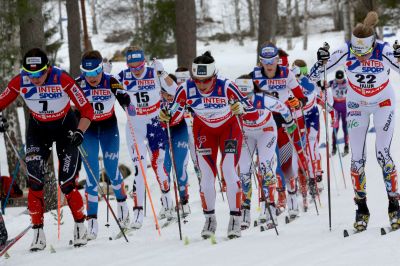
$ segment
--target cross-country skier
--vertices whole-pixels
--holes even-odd
[[[293,202],[297,203],[297,197],[296,195],[297,189],[295,180],[296,174],[294,170],[298,166],[293,164],[293,148],[290,139],[294,142],[295,149],[299,158],[297,161],[299,165],[298,170],[298,174],[302,187],[306,189],[308,178],[308,183],[310,187],[310,193],[314,198],[316,194],[316,188],[315,179],[313,174],[311,162],[305,152],[304,120],[302,115],[301,106],[305,104],[307,100],[303,93],[301,88],[294,75],[289,69],[278,65],[278,48],[272,42],[267,42],[261,48],[259,54],[260,66],[255,67],[251,74],[254,82],[259,86],[261,90],[273,95],[288,106],[292,111],[292,115],[295,120],[297,127],[295,131],[288,135],[284,128],[277,125],[278,129],[278,144],[279,152],[278,157],[284,177],[286,181],[286,187],[289,184],[288,192],[289,196],[288,203]],[[307,194],[305,193],[303,196],[304,209],[308,209]],[[296,206],[289,206],[290,209]]]
[[[188,175],[186,170],[188,161],[189,153],[189,141],[188,128],[186,123],[186,119],[182,119],[179,123],[171,127],[170,128],[171,138],[175,164],[176,173],[177,177],[177,184],[179,193],[180,203],[179,207],[180,209],[180,214],[184,217],[190,214],[189,200],[188,185]],[[172,162],[169,150],[170,148],[168,142],[167,147],[167,151],[164,164],[168,173],[170,173],[170,177],[173,178],[171,171],[172,166]],[[166,102],[173,102],[173,95],[168,94],[164,91],[161,92]],[[180,80],[178,81],[176,76],[172,74],[168,75],[179,85],[185,82],[188,79],[182,80],[182,76],[180,76]]]
[[[335,79],[329,82],[329,86],[332,91],[334,101],[333,106],[336,112],[336,122],[333,126],[335,131],[332,134],[332,154],[336,154],[337,148],[336,144],[340,121],[341,121],[345,144],[344,148],[344,152],[345,155],[349,153],[349,142],[347,126],[346,113],[346,97],[348,84],[345,77],[343,70],[337,70],[335,74]]]
[[[335,68],[344,66],[349,85],[346,99],[347,107],[347,119],[352,157],[351,162],[351,174],[355,196],[355,202],[357,206],[354,228],[358,231],[364,231],[367,227],[370,215],[367,205],[365,165],[366,159],[366,138],[369,125],[369,118],[372,113],[376,132],[376,154],[379,165],[381,166],[389,203],[388,210],[389,221],[393,229],[400,228],[400,215],[398,199],[399,197],[397,185],[397,171],[390,150],[393,135],[395,118],[395,98],[394,91],[389,81],[389,74],[391,68],[399,73],[400,48],[396,47],[394,51],[385,43],[376,39],[374,28],[378,21],[378,16],[376,12],[369,12],[362,23],[357,24],[352,33],[351,41],[334,51],[331,56],[326,46],[320,48],[317,53],[318,61],[314,66],[310,75],[316,80],[321,79],[322,65],[326,63],[326,73],[333,72]]]
[[[252,175],[258,167],[261,175],[258,181],[262,186],[261,201],[270,205],[272,216],[271,218],[268,211],[261,214],[264,218],[268,227],[272,228],[273,224],[272,218],[277,225],[276,214],[275,201],[274,197],[276,185],[276,167],[274,158],[277,140],[277,132],[276,123],[273,117],[272,112],[278,113],[283,121],[284,126],[289,130],[294,130],[296,126],[292,118],[290,110],[285,104],[261,91],[253,81],[250,75],[241,75],[235,82],[240,90],[248,99],[252,101],[259,114],[259,118],[255,121],[243,120],[245,140],[242,146],[241,156],[239,162],[239,176],[241,180],[243,193],[242,214],[242,219],[241,226],[243,230],[250,226],[251,218],[250,213],[252,190]],[[256,152],[258,156],[258,160],[254,163],[253,158]]]
[[[238,116],[243,114],[243,119],[250,120],[256,120],[258,115],[251,103],[242,95],[234,83],[218,75],[215,66],[215,61],[210,52],[206,52],[195,58],[192,65],[192,78],[178,88],[171,110],[171,119],[170,124],[178,123],[183,116],[186,108],[191,108],[194,114],[193,125],[193,130],[199,167],[201,172],[200,193],[203,211],[206,220],[201,234],[203,238],[208,238],[215,234],[217,224],[215,212],[215,201],[216,197],[215,182],[217,171],[217,155],[219,149],[222,156],[222,170],[226,181],[228,202],[230,210],[230,218],[228,228],[228,238],[241,237],[240,223],[241,219],[241,184],[236,169],[240,157],[242,142],[242,134],[240,126],[241,120]],[[166,122],[170,120],[170,116],[165,112],[160,112],[160,119]]]
[[[72,78],[67,73],[56,67],[50,65],[47,55],[41,49],[35,48],[30,50],[24,55],[20,74],[14,77],[0,96],[0,110],[4,109],[18,97],[22,97],[30,111],[26,139],[26,159],[29,189],[28,198],[28,206],[33,226],[33,239],[30,249],[31,251],[42,250],[46,247],[46,241],[43,229],[44,220],[43,215],[45,209],[43,191],[47,160],[50,155],[53,142],[55,142],[59,161],[59,170],[58,177],[60,187],[66,198],[75,221],[74,232],[74,245],[78,246],[87,244],[86,234],[87,230],[84,224],[85,217],[82,197],[75,187],[75,177],[79,154],[77,147],[83,142],[84,133],[89,126],[93,116],[93,109],[81,90]],[[81,117],[78,123],[70,107],[71,99],[80,112]]]
[[[128,68],[122,71],[118,75],[118,79],[130,97],[131,102],[127,110],[129,120],[126,129],[127,140],[130,154],[133,161],[136,174],[134,184],[134,196],[133,219],[131,223],[131,228],[137,229],[141,227],[143,222],[143,208],[145,187],[143,174],[139,164],[140,159],[145,166],[147,163],[147,150],[149,153],[152,167],[154,171],[162,193],[161,199],[162,205],[160,218],[172,219],[174,209],[170,190],[168,174],[164,167],[165,150],[167,142],[167,136],[165,130],[161,125],[158,119],[161,103],[161,97],[160,93],[162,87],[169,95],[174,95],[177,87],[175,83],[164,70],[162,64],[157,60],[153,62],[153,67],[146,66],[144,51],[138,46],[128,47],[126,54],[126,59]],[[142,158],[138,158],[133,140],[129,123],[133,126],[136,140],[136,144]]]
[[[95,176],[88,170],[88,166],[84,164],[87,173],[86,188],[88,229],[88,240],[92,240],[97,237],[98,229],[97,215],[98,211],[98,189],[97,184],[99,181],[99,165],[98,158],[100,145],[102,150],[105,170],[114,192],[117,202],[117,216],[123,228],[129,227],[129,214],[126,199],[127,198],[122,177],[118,169],[119,149],[119,133],[116,116],[114,110],[114,105],[116,98],[124,109],[130,104],[130,96],[122,92],[123,88],[115,78],[104,72],[101,53],[95,50],[86,52],[83,54],[80,67],[82,75],[75,80],[83,91],[85,95],[94,109],[94,116],[91,124],[84,135],[84,140],[82,144],[83,149],[87,152],[87,161]]]

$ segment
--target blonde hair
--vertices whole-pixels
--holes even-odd
[[[379,17],[376,11],[370,11],[365,18],[363,22],[364,23],[358,23],[354,29],[353,30],[353,35],[358,38],[366,38],[371,36],[375,34],[374,28],[377,24],[379,21]]]
[[[134,46],[129,46],[126,51],[126,53],[130,52],[139,51],[143,51],[143,50],[140,46],[136,45],[132,45]]]
[[[301,59],[297,59],[292,63],[296,66],[301,67],[305,67],[307,66],[305,61]]]

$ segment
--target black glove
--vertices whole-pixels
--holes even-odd
[[[393,54],[395,58],[399,59],[400,57],[400,44],[399,46],[397,39],[393,45],[393,50],[394,48]]]
[[[307,97],[306,97],[299,98],[300,101],[303,108],[307,103],[308,99]]]
[[[130,101],[130,96],[126,93],[119,93],[121,94],[116,94],[116,97],[119,103],[123,108],[127,108],[130,104],[131,100]]]
[[[9,125],[6,118],[2,117],[2,114],[0,114],[0,132],[3,133],[6,131],[9,126]]]
[[[71,132],[71,145],[75,146],[76,147],[80,146],[82,143],[84,139],[83,132],[79,129],[77,129],[73,132]]]
[[[329,50],[325,47],[322,47],[318,49],[317,54],[317,60],[320,61],[326,61],[330,59],[330,54]]]

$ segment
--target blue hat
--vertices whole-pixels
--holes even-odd
[[[278,56],[278,49],[275,45],[271,44],[269,44],[261,47],[259,56],[263,58],[273,58],[277,56]]]
[[[133,51],[127,52],[126,57],[127,63],[132,63],[141,62],[145,60],[144,52],[141,50],[135,50],[137,51]]]
[[[98,68],[102,61],[101,59],[83,59],[81,63],[81,67],[86,70],[92,70]]]

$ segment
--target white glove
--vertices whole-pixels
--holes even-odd
[[[230,105],[231,110],[234,115],[240,115],[244,113],[244,108],[242,104],[240,103],[242,102],[236,102]]]
[[[152,67],[153,65],[153,67],[157,72],[158,73],[164,72],[164,68],[161,62],[155,59],[153,61]]]

